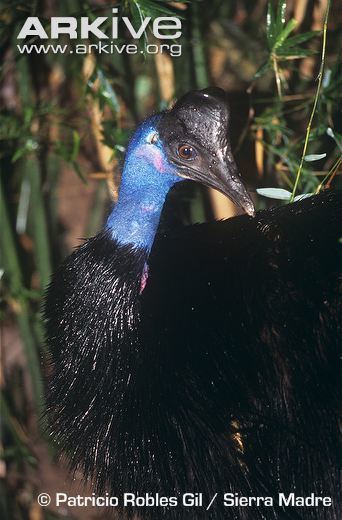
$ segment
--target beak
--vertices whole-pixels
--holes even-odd
[[[254,217],[255,213],[254,205],[239,175],[235,162],[231,161],[230,163],[225,157],[222,161],[218,161],[215,165],[211,165],[209,171],[209,175],[196,170],[192,170],[190,175],[186,176],[190,179],[197,181],[208,187],[214,188],[224,194],[238,206],[242,208],[247,214]]]
[[[248,215],[254,217],[255,213],[254,204],[243,183],[238,172],[235,162],[229,162],[225,158],[223,162],[212,168],[211,173],[214,175],[208,179],[210,185],[231,199],[237,206],[242,208]]]

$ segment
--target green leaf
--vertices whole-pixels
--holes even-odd
[[[149,17],[153,20],[160,16],[174,16],[176,11],[178,18],[183,19],[185,17],[181,15],[177,9],[172,9],[168,6],[165,6],[165,2],[162,0],[130,0],[127,4],[132,16],[133,25],[135,28],[139,27],[142,22],[144,18]],[[143,37],[138,44],[144,52],[146,46],[148,42],[147,31],[145,31]]]
[[[103,70],[98,70],[97,73],[99,80],[100,84],[99,93],[102,98],[110,107],[117,114],[120,108],[118,100],[114,91],[110,83],[102,71]]]
[[[261,65],[254,75],[254,79],[260,78],[262,76],[269,70],[270,70],[271,66],[270,62],[269,60],[262,65]]]
[[[83,173],[79,165],[75,160],[74,162],[73,160],[72,165],[75,171],[80,178],[84,183],[84,184],[88,184],[88,180],[86,176]]]
[[[73,140],[72,149],[70,157],[71,162],[75,161],[78,155],[80,147],[80,137],[79,133],[75,130],[73,130]]]
[[[24,126],[28,126],[32,119],[33,115],[33,107],[29,106],[25,108],[24,113]]]
[[[312,154],[306,155],[304,156],[304,160],[307,162],[312,162],[320,160],[326,157],[327,154],[325,153],[321,153],[323,154]]]
[[[26,153],[26,151],[25,147],[20,147],[15,153],[12,158],[12,161],[10,162],[14,163],[21,157]]]
[[[269,47],[272,50],[275,39],[276,33],[276,29],[274,17],[274,14],[271,1],[269,1],[268,5],[266,21],[266,34]]]
[[[279,49],[277,49],[276,53],[278,57],[284,60],[288,60],[301,58],[313,55],[317,53],[317,51],[309,49],[302,49],[299,47],[287,48],[286,49],[284,45]]]
[[[144,11],[141,6],[139,2],[132,0],[134,1],[129,3],[130,6],[133,19],[133,26],[136,28],[143,22],[144,18],[148,16],[147,12]],[[143,40],[142,38],[139,42],[139,46],[140,45],[142,41],[144,50],[148,42],[146,31],[144,31],[143,36]]]
[[[278,4],[277,14],[275,22],[276,35],[279,35],[286,22],[286,12],[287,2],[288,1],[284,0],[283,1],[279,1]]]
[[[324,73],[323,79],[322,81],[322,85],[323,89],[324,89],[328,88],[330,83],[332,74],[332,70],[331,69],[327,69]]]
[[[314,195],[313,193],[307,193],[305,194],[301,194],[294,197],[294,202],[308,198]]]
[[[135,8],[140,12],[143,18],[148,16],[154,19],[160,16],[175,16],[175,11],[166,6],[164,0],[133,0],[129,3],[131,11]],[[178,11],[177,17],[182,18],[184,16],[180,16]]]
[[[336,131],[334,132],[331,127],[328,127],[326,131],[326,134],[333,139],[334,139],[335,142],[340,151],[342,152],[341,135],[336,132]]]
[[[273,47],[273,50],[275,50],[282,46],[284,42],[287,38],[289,35],[294,29],[297,24],[297,22],[295,19],[291,19],[280,33],[276,38],[276,41]]]
[[[280,200],[290,200],[291,196],[291,192],[287,190],[279,188],[260,188],[256,190],[259,195],[269,198]]]
[[[29,153],[35,151],[38,147],[38,142],[32,138],[28,138],[23,146],[16,151],[12,158],[12,163],[16,162],[16,161],[27,153]]]
[[[322,32],[320,31],[310,31],[288,38],[287,41],[283,44],[285,45],[291,47],[289,46],[294,46],[305,42],[317,36]]]
[[[107,104],[116,115],[119,112],[120,108],[119,102],[116,95],[114,90],[111,85],[109,81],[102,70],[98,66],[96,70],[89,79],[87,83],[87,91],[94,97],[99,100],[101,109]],[[99,85],[98,89],[94,88],[98,79]]]

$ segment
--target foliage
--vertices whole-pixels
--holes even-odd
[[[269,1],[266,24],[266,31],[268,47],[268,59],[256,73],[255,78],[259,78],[268,71],[273,71],[277,87],[278,98],[271,109],[267,108],[261,116],[255,119],[258,128],[262,127],[266,132],[268,139],[263,140],[263,144],[278,159],[277,169],[283,177],[283,182],[294,191],[289,199],[293,202],[299,183],[304,193],[320,190],[322,186],[309,168],[308,163],[321,160],[327,157],[327,152],[306,154],[308,144],[314,152],[321,147],[326,140],[324,138],[329,126],[325,114],[331,112],[331,107],[327,102],[326,91],[332,88],[335,93],[340,83],[338,79],[330,86],[331,76],[336,74],[337,68],[336,64],[324,74],[324,68],[327,24],[330,2],[327,2],[323,32],[323,41],[317,89],[310,117],[308,116],[307,132],[303,141],[294,136],[289,121],[292,114],[298,115],[298,111],[307,111],[308,103],[302,103],[305,96],[299,96],[299,104],[292,104],[291,109],[286,109],[286,100],[283,95],[283,90],[288,88],[286,78],[294,69],[294,60],[309,56],[316,52],[312,49],[302,47],[318,35],[319,31],[310,31],[290,37],[297,24],[296,20],[292,19],[286,23],[286,1],[279,1],[276,13]],[[328,159],[328,164],[334,163],[331,171],[335,172],[335,167],[339,160],[340,151],[337,146]],[[317,110],[322,123],[312,130],[312,123]],[[329,181],[330,175],[326,175],[324,182]],[[297,96],[293,95],[288,97],[290,101]],[[299,160],[299,152],[302,148],[302,156]]]

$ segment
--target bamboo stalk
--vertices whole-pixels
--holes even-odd
[[[168,104],[172,101],[175,91],[175,84],[174,71],[172,59],[169,55],[159,52],[155,56],[155,62],[158,79],[160,95],[162,100]]]
[[[30,376],[35,410],[39,416],[44,412],[45,406],[43,394],[43,386],[37,347],[35,341],[30,318],[30,310],[26,299],[23,294],[24,288],[21,269],[9,217],[7,210],[3,189],[1,182],[0,187],[0,205],[2,209],[1,213],[2,231],[0,235],[0,241],[3,254],[3,263],[6,277],[9,283],[11,296],[16,304],[13,306],[23,342],[24,351]]]
[[[92,236],[96,234],[99,230],[103,224],[104,214],[104,210],[106,206],[106,202],[108,195],[107,183],[100,179],[97,184],[97,188],[95,193],[91,210],[91,216],[88,220],[86,231],[86,236]],[[107,174],[105,179],[109,178]]]
[[[50,242],[48,233],[46,212],[43,197],[40,170],[37,162],[29,159],[25,162],[24,170],[26,177],[29,181],[31,187],[30,216],[32,227],[32,235],[35,246],[35,259],[40,279],[40,284],[41,288],[46,287],[49,282],[52,270]]]
[[[194,64],[194,71],[196,80],[196,84],[198,88],[204,88],[208,86],[208,75],[206,65],[206,59],[203,46],[203,40],[200,27],[199,16],[199,6],[196,1],[192,4],[193,22],[193,47],[192,45]]]
[[[295,197],[301,175],[302,170],[307,149],[313,120],[315,114],[321,88],[325,63],[326,42],[327,36],[327,27],[330,8],[331,1],[328,0],[327,8],[326,10],[323,28],[323,36],[320,68],[318,78],[318,83],[314,100],[313,106],[307,127],[306,132],[304,144],[300,164],[297,173],[291,197],[289,202],[293,202]]]
[[[211,204],[212,210],[216,220],[220,220],[229,218],[238,214],[239,211],[236,205],[229,199],[224,195],[216,190],[211,188],[207,191],[209,191],[209,196]]]
[[[89,112],[91,123],[91,128],[97,151],[99,165],[104,172],[108,173],[107,182],[110,193],[114,201],[117,201],[119,184],[113,174],[113,173],[118,167],[117,161],[113,155],[113,150],[103,142],[103,113],[100,108],[99,102],[89,97],[88,102]],[[83,70],[83,76],[86,82],[87,81],[95,69],[96,63],[95,57],[91,54],[89,54],[84,61]],[[96,90],[97,86],[95,83],[94,87]]]

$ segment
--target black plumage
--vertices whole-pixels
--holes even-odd
[[[47,292],[45,312],[52,371],[47,382],[51,432],[61,449],[67,453],[72,469],[80,466],[101,494],[107,488],[113,496],[130,492],[179,498],[183,492],[199,492],[204,494],[204,507],[127,507],[122,513],[130,517],[137,512],[143,519],[224,518],[247,520],[272,519],[336,520],[342,516],[337,456],[339,440],[337,413],[339,398],[338,349],[341,342],[340,243],[342,214],[341,193],[327,192],[293,204],[258,212],[255,218],[245,215],[225,221],[192,226],[167,235],[158,235],[151,252],[141,247],[118,243],[108,229],[85,242],[58,269]],[[333,498],[332,507],[282,507],[277,505],[279,493],[292,493],[305,497],[312,493]],[[274,496],[274,506],[223,507],[223,494],[229,492],[245,496]],[[148,284],[141,293],[141,280],[147,262],[149,267]],[[204,510],[215,493],[219,496],[209,511]]]

